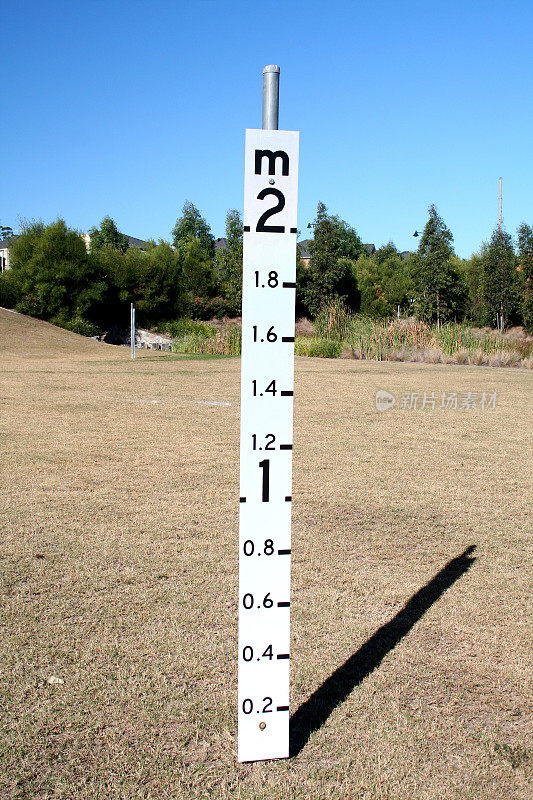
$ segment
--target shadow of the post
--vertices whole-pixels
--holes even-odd
[[[471,545],[462,553],[448,562],[429,582],[414,594],[396,616],[377,630],[347,661],[335,670],[322,684],[293,714],[290,721],[290,757],[298,755],[309,739],[312,733],[322,726],[336,707],[343,702],[357,685],[376,669],[386,655],[390,652],[421,618],[430,607],[463,575],[468,571],[476,559],[472,555],[476,545]]]

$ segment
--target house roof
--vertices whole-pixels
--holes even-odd
[[[15,234],[2,240],[0,240],[0,249],[5,249],[9,248],[14,241],[19,238],[19,235]]]
[[[129,247],[136,247],[142,249],[146,249],[148,246],[148,242],[144,241],[132,236],[126,235],[129,243]]]
[[[309,243],[313,240],[309,239],[298,242],[297,248],[300,258],[310,258],[311,254],[309,250]]]
[[[217,238],[215,241],[215,252],[219,252],[218,251],[227,249],[228,245],[227,240],[226,238]]]

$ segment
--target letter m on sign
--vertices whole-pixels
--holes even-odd
[[[287,153],[281,150],[274,152],[267,150],[255,150],[255,174],[260,175],[262,171],[262,163],[265,156],[268,160],[268,175],[275,175],[276,163],[277,159],[280,158],[282,162],[282,176],[289,176],[289,157]]]

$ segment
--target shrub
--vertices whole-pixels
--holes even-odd
[[[15,306],[16,311],[22,314],[35,317],[41,316],[42,312],[42,305],[39,300],[39,298],[35,295],[27,293],[23,295],[23,296]]]
[[[295,354],[301,356],[329,358],[337,358],[341,355],[343,348],[342,342],[324,338],[319,338],[297,337],[295,344]]]
[[[83,336],[90,337],[97,336],[101,331],[91,322],[80,317],[68,320],[61,316],[59,316],[49,320],[52,324]]]
[[[216,328],[208,323],[189,319],[179,319],[157,327],[160,332],[168,331],[170,337],[177,339],[186,336],[196,336],[206,338],[215,336],[216,332]]]
[[[229,302],[225,299],[221,297],[214,297],[210,298],[202,297],[193,297],[190,301],[190,311],[191,317],[195,320],[208,320],[228,316],[231,310]]]
[[[0,306],[11,309],[14,308],[17,302],[18,294],[16,284],[9,277],[9,271],[6,273],[0,275]]]

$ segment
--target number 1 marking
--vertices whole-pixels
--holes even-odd
[[[270,459],[265,459],[259,462],[259,467],[263,470],[262,483],[262,502],[269,502],[269,483],[270,463]]]

